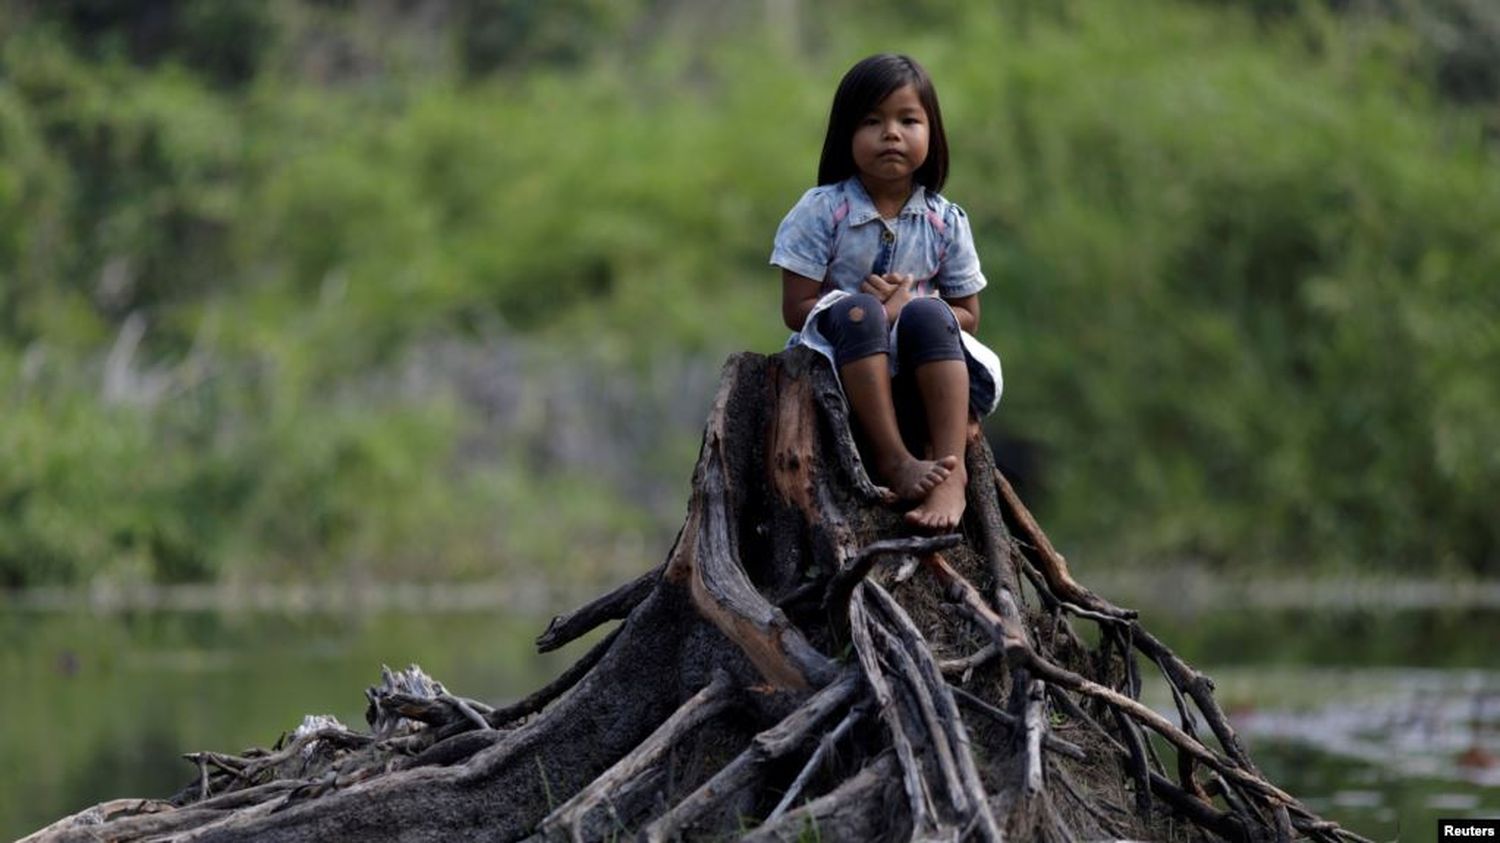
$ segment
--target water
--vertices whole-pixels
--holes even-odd
[[[1254,760],[1273,782],[1302,799],[1309,808],[1373,840],[1431,840],[1439,817],[1500,816],[1500,670],[1362,667],[1239,666],[1209,670],[1218,687],[1217,698],[1227,700],[1233,726],[1246,739]],[[1166,712],[1171,706],[1163,690],[1152,695],[1157,709]]]
[[[229,750],[269,745],[308,713],[331,713],[352,726],[363,725],[363,688],[378,681],[380,664],[418,663],[457,692],[491,701],[506,701],[534,689],[571,662],[586,644],[579,642],[561,653],[537,656],[531,644],[547,618],[500,608],[478,609],[460,601],[439,612],[389,601],[381,608],[340,611],[316,601],[297,612],[224,610],[207,602],[197,608],[126,610],[0,608],[0,632],[8,643],[0,659],[0,839],[11,839],[90,804],[113,797],[167,795],[190,779],[195,769],[179,755],[201,749]],[[1154,610],[1138,602],[1145,621],[1170,647],[1215,678],[1220,700],[1266,775],[1320,812],[1375,840],[1432,840],[1436,817],[1500,815],[1500,643],[1500,612],[1486,608],[1271,608],[1248,601],[1233,611]],[[1172,709],[1163,686],[1147,684],[1145,698],[1164,713]]]
[[[1398,607],[1302,605],[1287,610],[1243,600],[1236,609],[1198,612],[1164,608],[1143,610],[1142,619],[1166,644],[1215,679],[1216,697],[1266,776],[1318,813],[1376,841],[1435,840],[1438,817],[1500,817],[1500,631],[1500,610],[1479,603],[1455,609],[1407,602]],[[1155,708],[1176,718],[1166,686],[1147,684],[1142,696]]]
[[[531,642],[546,623],[495,611],[350,613],[346,614],[190,611],[123,612],[107,614],[0,610],[0,633],[8,643],[0,657],[0,760],[0,840],[12,839],[98,801],[123,796],[168,796],[197,772],[180,754],[203,749],[230,751],[271,744],[309,713],[330,713],[352,727],[364,728],[364,688],[379,681],[382,662],[397,667],[416,662],[459,694],[499,701],[530,691],[563,669],[586,643],[576,643],[559,654],[535,655]]]

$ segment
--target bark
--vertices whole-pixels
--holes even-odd
[[[1000,472],[976,424],[967,449],[968,507],[958,534],[914,537],[863,468],[842,396],[826,363],[802,349],[771,356],[744,354],[730,358],[707,423],[684,526],[662,565],[581,608],[554,619],[538,640],[540,650],[557,649],[608,622],[620,624],[556,680],[522,700],[500,707],[454,695],[417,669],[388,672],[367,692],[369,732],[317,721],[270,750],[192,754],[197,776],[170,800],[112,800],[56,822],[28,841],[171,840],[181,841],[746,839],[895,840],[937,837],[993,841],[1121,839],[1360,840],[1317,816],[1259,773],[1213,697],[1213,684],[1142,627],[1134,612],[1113,605],[1080,584]],[[1140,655],[1167,682],[1176,704],[1176,721],[1139,703]],[[1099,626],[1098,647],[1088,648],[1073,623]],[[1147,731],[1176,756],[1163,765]]]

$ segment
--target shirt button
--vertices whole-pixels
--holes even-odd
[[[894,232],[888,229],[884,229],[882,232],[881,238],[883,242],[888,244],[894,242],[895,238]]]

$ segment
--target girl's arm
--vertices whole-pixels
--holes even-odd
[[[951,307],[958,321],[961,330],[971,334],[975,333],[979,320],[980,310],[978,293],[958,298],[944,298],[945,302]]]
[[[801,331],[808,315],[819,299],[821,286],[819,282],[784,269],[782,273],[783,286],[782,309],[784,322],[790,330]]]

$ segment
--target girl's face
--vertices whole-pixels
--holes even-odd
[[[912,176],[924,163],[928,154],[929,132],[928,116],[913,85],[907,84],[893,91],[860,120],[854,132],[852,153],[855,165],[865,183],[909,190]]]

